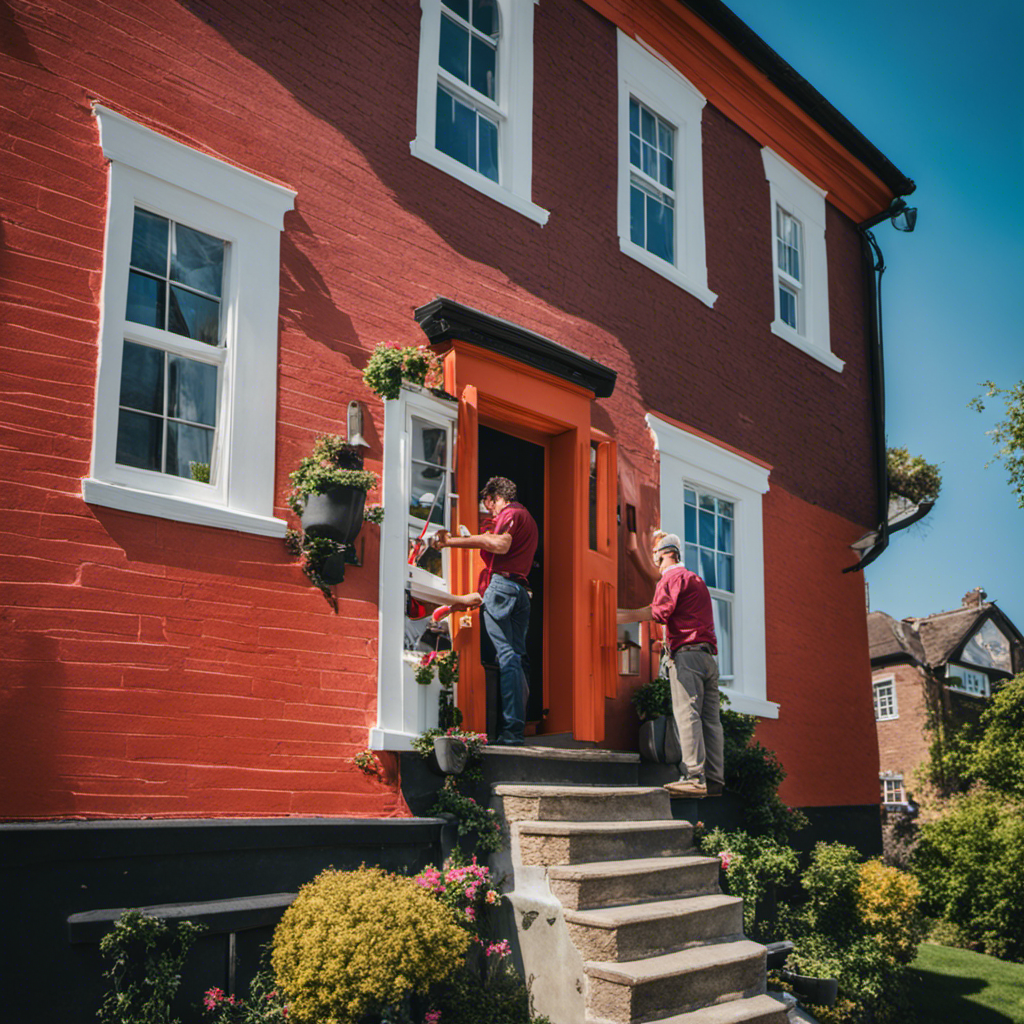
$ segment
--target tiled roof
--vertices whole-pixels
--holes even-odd
[[[926,661],[934,667],[945,663],[954,649],[969,636],[978,621],[993,605],[986,603],[982,603],[975,607],[966,607],[947,612],[942,612],[920,619],[906,620],[916,626],[916,630],[924,649]]]
[[[883,612],[870,612],[867,617],[870,654],[871,660],[896,656],[904,656],[919,662],[926,661],[925,650],[910,620],[898,621]]]

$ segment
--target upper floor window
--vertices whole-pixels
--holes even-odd
[[[689,570],[699,575],[708,587],[711,595],[716,636],[718,640],[720,679],[727,685],[733,680],[733,605],[735,597],[734,546],[734,502],[705,492],[694,487],[684,487],[684,563]]]
[[[894,677],[873,682],[873,689],[875,716],[877,721],[889,720],[898,718],[898,710],[895,690]]]
[[[769,149],[763,148],[762,157],[766,178],[769,184],[772,249],[771,253],[774,284],[774,317],[770,327],[773,333],[837,371],[841,371],[845,364],[830,351],[827,255],[825,237],[825,193],[799,172]]]
[[[109,203],[103,281],[103,307],[91,477],[83,481],[83,495],[88,502],[184,521],[270,535],[283,535],[286,523],[273,517],[280,231],[284,212],[292,207],[295,193],[171,140],[100,106],[96,108],[103,150],[110,163]]]
[[[780,709],[767,696],[762,496],[768,489],[769,468],[693,433],[666,418],[649,414],[646,420],[654,434],[659,452],[661,527],[683,539],[683,561],[687,568],[701,576],[710,590],[719,652],[718,657],[720,678],[733,710],[777,719]]]
[[[461,181],[544,225],[549,213],[532,203],[533,0],[422,0],[416,134],[410,152]]]
[[[984,696],[990,696],[989,678],[985,673],[958,665],[950,664],[947,667],[947,681],[951,687],[973,695]]]
[[[718,297],[708,289],[705,250],[702,161],[702,112],[706,99],[676,71],[620,30],[618,36],[619,94],[618,227],[620,250],[694,295],[710,307]]]
[[[903,776],[898,774],[887,774],[880,777],[882,802],[886,804],[901,804],[906,802]]]

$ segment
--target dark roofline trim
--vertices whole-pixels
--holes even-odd
[[[433,345],[456,339],[464,341],[548,373],[592,392],[597,399],[612,395],[618,373],[596,361],[580,355],[522,327],[443,297],[439,297],[414,311],[415,318]]]
[[[910,195],[916,188],[915,182],[906,176],[843,115],[834,107],[804,78],[720,0],[679,0],[690,9],[755,65],[770,81],[858,159],[868,167],[898,196]]]

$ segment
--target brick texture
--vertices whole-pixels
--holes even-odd
[[[596,405],[594,423],[619,439],[624,477],[648,506],[658,471],[642,412],[657,409],[772,463],[769,596],[772,696],[786,707],[786,728],[814,736],[806,767],[828,778],[828,802],[862,802],[842,780],[846,728],[861,715],[847,686],[862,674],[867,644],[847,619],[846,601],[859,582],[836,575],[850,539],[871,524],[874,491],[862,271],[855,227],[830,208],[828,222],[833,349],[848,365],[839,376],[772,336],[768,192],[756,143],[709,106],[704,115],[704,163],[709,285],[722,296],[713,311],[619,252],[615,224],[615,29],[580,2],[542,3],[535,14],[534,200],[552,212],[544,229],[409,156],[415,121],[420,6],[414,2],[273,4],[64,0],[48,5],[14,0],[0,11],[0,233],[0,345],[0,468],[3,710],[5,726],[0,814],[8,817],[308,814],[393,815],[408,813],[395,785],[367,779],[350,764],[376,716],[376,531],[368,529],[364,568],[350,571],[337,617],[305,581],[279,542],[86,506],[80,496],[91,452],[107,177],[90,103],[98,101],[183,143],[298,190],[282,236],[276,514],[286,516],[287,474],[318,432],[343,432],[348,399],[368,402],[369,469],[381,466],[382,409],[360,382],[366,354],[378,341],[422,342],[412,310],[439,293],[530,328],[618,370],[616,394]],[[812,545],[773,510],[795,508],[783,494],[798,496]],[[849,629],[831,661],[814,644]],[[773,743],[790,742],[768,722]],[[819,700],[825,687],[841,707]]]

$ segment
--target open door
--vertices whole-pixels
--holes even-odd
[[[480,630],[482,626],[479,611],[474,611],[452,616],[452,647],[459,655],[458,705],[463,712],[465,729],[481,733],[486,732],[486,682],[480,655]],[[478,533],[478,450],[479,424],[477,387],[467,384],[459,397],[455,472],[457,491],[459,497],[454,527],[465,526],[472,535]],[[452,549],[452,588],[454,593],[467,593],[476,590],[479,573],[483,566],[479,551],[470,549]]]

